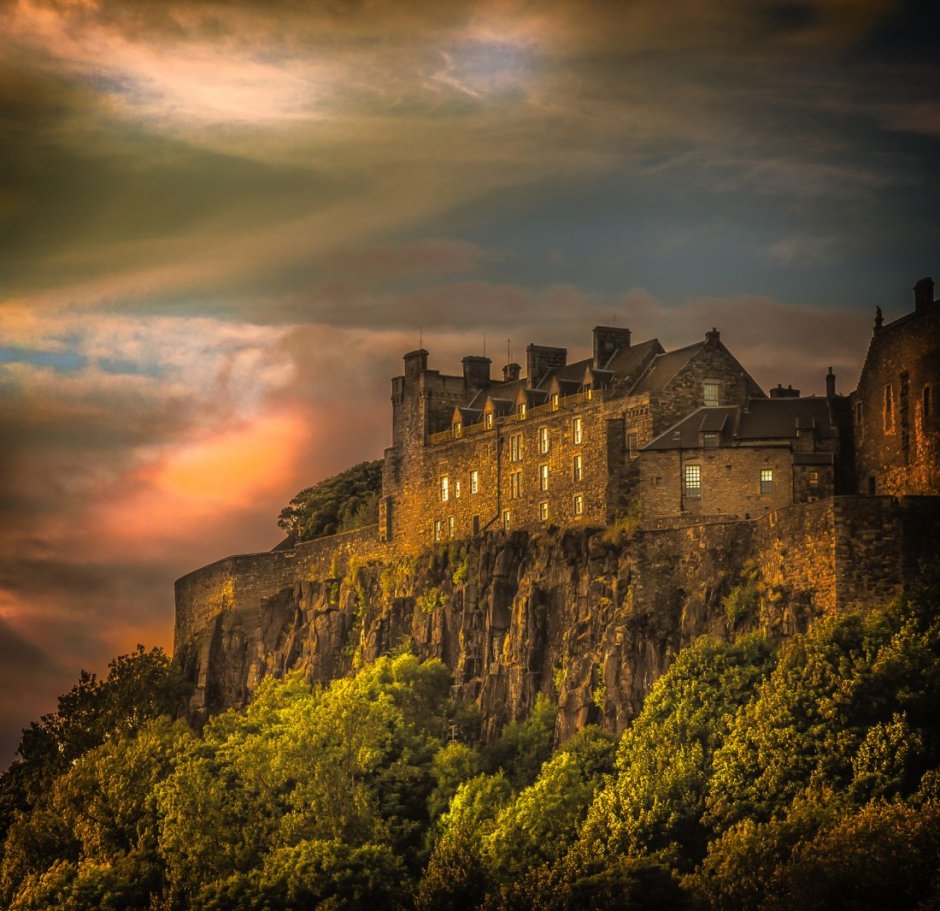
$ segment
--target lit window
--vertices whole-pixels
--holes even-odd
[[[630,458],[636,458],[638,455],[638,434],[635,432],[631,432],[627,434],[627,443],[628,453]]]
[[[455,438],[460,438],[462,435],[462,422],[455,422],[453,425],[453,434]]]
[[[478,470],[472,470],[470,476],[470,490],[471,494],[477,494],[479,491],[479,479]]]
[[[884,431],[887,433],[893,432],[894,428],[893,397],[893,387],[889,384],[884,387],[884,406],[883,421]]]
[[[521,497],[522,491],[522,475],[521,471],[515,471],[510,474],[510,495],[512,499],[517,499]]]
[[[579,482],[583,480],[582,460],[582,456],[576,455],[573,459],[573,470],[572,474],[574,482]]]
[[[549,447],[550,443],[549,438],[549,431],[547,427],[542,427],[539,431],[539,450],[540,454],[545,454],[549,452]]]
[[[719,384],[716,382],[705,382],[703,385],[703,399],[705,407],[714,407],[719,405]]]
[[[508,530],[510,526],[511,522],[511,515],[509,510],[504,510],[502,516],[503,528]]]
[[[446,503],[449,499],[449,480],[448,476],[442,476],[440,483],[441,501]]]
[[[439,542],[442,537],[442,523],[440,519],[434,521],[434,541]]]
[[[772,469],[762,469],[760,472],[760,491],[761,495],[772,494],[774,487],[774,473]]]
[[[574,514],[577,516],[583,515],[584,509],[584,499],[582,494],[578,494],[574,496]]]
[[[547,521],[549,517],[549,505],[547,501],[542,501],[539,505],[539,515],[541,521]]]
[[[718,448],[719,444],[719,434],[715,432],[707,432],[703,434],[703,448]]]
[[[582,419],[579,417],[572,420],[572,432],[574,444],[582,444]]]
[[[820,475],[818,470],[810,470],[808,479],[810,487],[819,487]]]
[[[701,498],[701,468],[697,465],[686,465],[683,472],[684,496],[688,498]]]
[[[492,429],[494,425],[494,417],[493,412],[488,412],[485,416],[485,429]]]
[[[461,496],[461,482],[457,479],[454,486],[454,493],[455,499],[459,499]]]
[[[511,435],[510,440],[510,457],[511,461],[516,462],[521,461],[523,457],[523,437],[521,433]]]
[[[451,539],[455,537],[455,517],[451,515],[448,519],[448,535]]]
[[[559,409],[560,398],[559,393],[553,393],[550,398],[551,406],[551,410],[554,411],[560,410]]]
[[[525,420],[527,413],[527,405],[524,403],[520,403],[518,410],[518,415],[520,420]]]
[[[547,491],[549,483],[549,465],[545,463],[540,465],[539,469],[540,487],[540,491]]]
[[[585,391],[587,400],[592,400],[593,396],[593,386],[587,386]]]

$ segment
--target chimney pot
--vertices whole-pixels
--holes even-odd
[[[598,369],[605,369],[611,358],[618,350],[631,347],[631,331],[627,328],[603,326],[596,326],[593,330],[593,366]]]
[[[826,392],[827,398],[833,399],[836,394],[836,377],[833,372],[831,365],[826,376]]]
[[[520,378],[521,370],[521,366],[517,363],[511,363],[504,366],[503,371],[503,376],[504,382],[516,381]]]

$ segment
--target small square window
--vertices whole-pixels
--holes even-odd
[[[539,505],[539,515],[541,521],[547,521],[549,517],[549,505],[547,501],[542,501]]]
[[[583,515],[584,511],[584,499],[582,494],[578,494],[574,496],[574,513],[577,517]]]
[[[479,475],[478,470],[472,470],[470,476],[470,490],[471,494],[477,494],[479,491]]]
[[[572,433],[573,443],[577,445],[582,443],[583,436],[582,433],[582,419],[579,417],[572,419]]]
[[[511,520],[511,514],[509,510],[504,510],[502,516],[502,520],[503,528],[507,530],[510,528]]]
[[[582,457],[579,454],[573,457],[573,470],[572,475],[574,483],[582,481],[583,477]]]
[[[685,465],[683,473],[684,496],[688,498],[701,498],[701,467],[698,465]]]
[[[549,486],[549,466],[546,462],[539,466],[539,471],[540,491],[547,491]]]
[[[719,405],[720,395],[720,388],[719,383],[712,381],[703,383],[703,402],[706,407],[714,407]]]
[[[762,469],[760,472],[760,491],[761,495],[773,494],[774,486],[774,472],[770,469]]]
[[[440,482],[440,493],[442,502],[448,502],[449,498],[449,480],[448,476],[442,476]]]
[[[542,427],[539,431],[539,450],[540,454],[545,454],[549,452],[550,439],[549,436],[549,431],[547,427]]]
[[[808,478],[809,485],[812,487],[818,487],[820,482],[820,474],[818,470],[810,470]]]

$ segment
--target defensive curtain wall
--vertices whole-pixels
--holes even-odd
[[[754,519],[697,520],[693,517],[654,520],[643,527],[618,534],[595,528],[500,532],[431,547],[419,558],[379,539],[376,526],[299,544],[292,549],[229,557],[191,573],[176,582],[175,653],[195,687],[191,708],[195,717],[244,702],[263,677],[300,668],[322,683],[410,640],[417,653],[447,662],[465,699],[477,702],[492,725],[527,712],[537,691],[559,700],[564,734],[593,719],[621,729],[680,647],[703,633],[728,635],[742,628],[727,614],[726,595],[746,581],[760,594],[757,613],[744,621],[786,635],[804,628],[813,616],[884,603],[916,576],[920,562],[940,552],[940,497],[844,496],[780,508]],[[610,682],[606,711],[599,720],[591,704],[600,673]]]

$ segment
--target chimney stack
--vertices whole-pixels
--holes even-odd
[[[931,277],[925,277],[917,281],[913,289],[915,298],[915,313],[920,313],[925,312],[934,303],[934,283]]]
[[[521,366],[517,363],[511,363],[504,366],[503,371],[503,376],[504,382],[516,381],[519,380],[521,372]]]
[[[491,359],[481,356],[466,356],[462,360],[465,390],[467,394],[486,388],[490,383],[490,375]]]
[[[800,389],[794,389],[791,384],[784,388],[781,383],[775,387],[770,389],[769,396],[772,399],[799,398],[800,396]]]
[[[833,399],[836,395],[836,377],[833,372],[831,365],[826,376],[826,395],[828,399]]]
[[[418,375],[427,370],[428,357],[429,353],[426,349],[420,348],[404,355],[405,371],[406,378],[410,380],[416,379]]]
[[[527,348],[527,385],[531,388],[535,388],[552,369],[565,366],[567,358],[567,349],[555,347],[529,344]]]
[[[604,369],[611,358],[619,349],[631,347],[631,333],[629,329],[616,327],[598,326],[593,329],[593,366],[597,369]]]
[[[707,344],[712,345],[716,345],[720,340],[720,333],[717,328],[713,327],[712,331],[706,332],[705,338]]]

